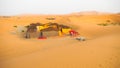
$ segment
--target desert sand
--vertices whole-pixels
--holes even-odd
[[[107,14],[95,15],[97,14],[91,15],[83,15],[72,14],[68,15],[27,15],[13,16],[6,18],[5,18],[1,16],[0,19],[0,64],[0,68],[120,68],[120,25],[114,25],[102,26],[96,24],[102,23],[106,23],[106,20],[110,20],[110,22],[120,22],[120,15],[116,14]],[[79,41],[72,37],[51,37],[45,40],[31,39],[27,39],[21,38],[17,35],[12,34],[13,30],[14,32],[14,27],[12,26],[19,25],[27,25],[34,22],[38,22],[42,23],[53,22],[59,23],[66,24],[73,27],[75,29],[80,33],[80,36],[82,36],[86,37],[87,40],[85,41]],[[55,19],[54,21],[50,21],[45,19],[49,17],[54,17]]]

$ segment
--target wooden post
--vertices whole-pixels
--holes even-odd
[[[40,33],[39,37],[43,37],[43,32],[41,30]]]
[[[26,34],[25,38],[30,38],[30,33],[26,32]]]

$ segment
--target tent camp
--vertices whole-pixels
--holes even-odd
[[[68,26],[60,24],[54,23],[48,23],[44,24],[38,23],[33,23],[29,25],[28,24],[27,30],[25,35],[27,35],[24,37],[29,38],[31,38],[44,37],[42,36],[46,37],[57,36],[70,35],[71,28]]]

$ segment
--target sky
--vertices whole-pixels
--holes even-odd
[[[120,12],[120,0],[0,0],[0,15],[13,15],[28,14],[66,14],[75,12],[88,11],[94,11],[107,12],[111,12],[115,13]]]

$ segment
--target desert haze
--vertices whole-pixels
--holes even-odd
[[[84,12],[80,13],[76,13],[65,15],[28,15],[8,16],[0,16],[0,64],[0,68],[120,68],[120,16],[119,14],[115,14],[107,13],[109,14],[103,13],[104,14],[100,13],[89,12],[87,13]],[[17,35],[14,34],[14,28],[13,26],[19,25],[23,26],[27,25],[31,23],[35,23],[38,22],[43,23],[54,22],[71,26],[73,28],[80,33],[80,36],[86,37],[86,41],[79,41],[72,37],[66,36],[68,37],[51,37],[44,40],[36,39],[38,38],[33,39],[29,39],[21,38]],[[55,20],[46,20],[46,18],[55,18]]]

